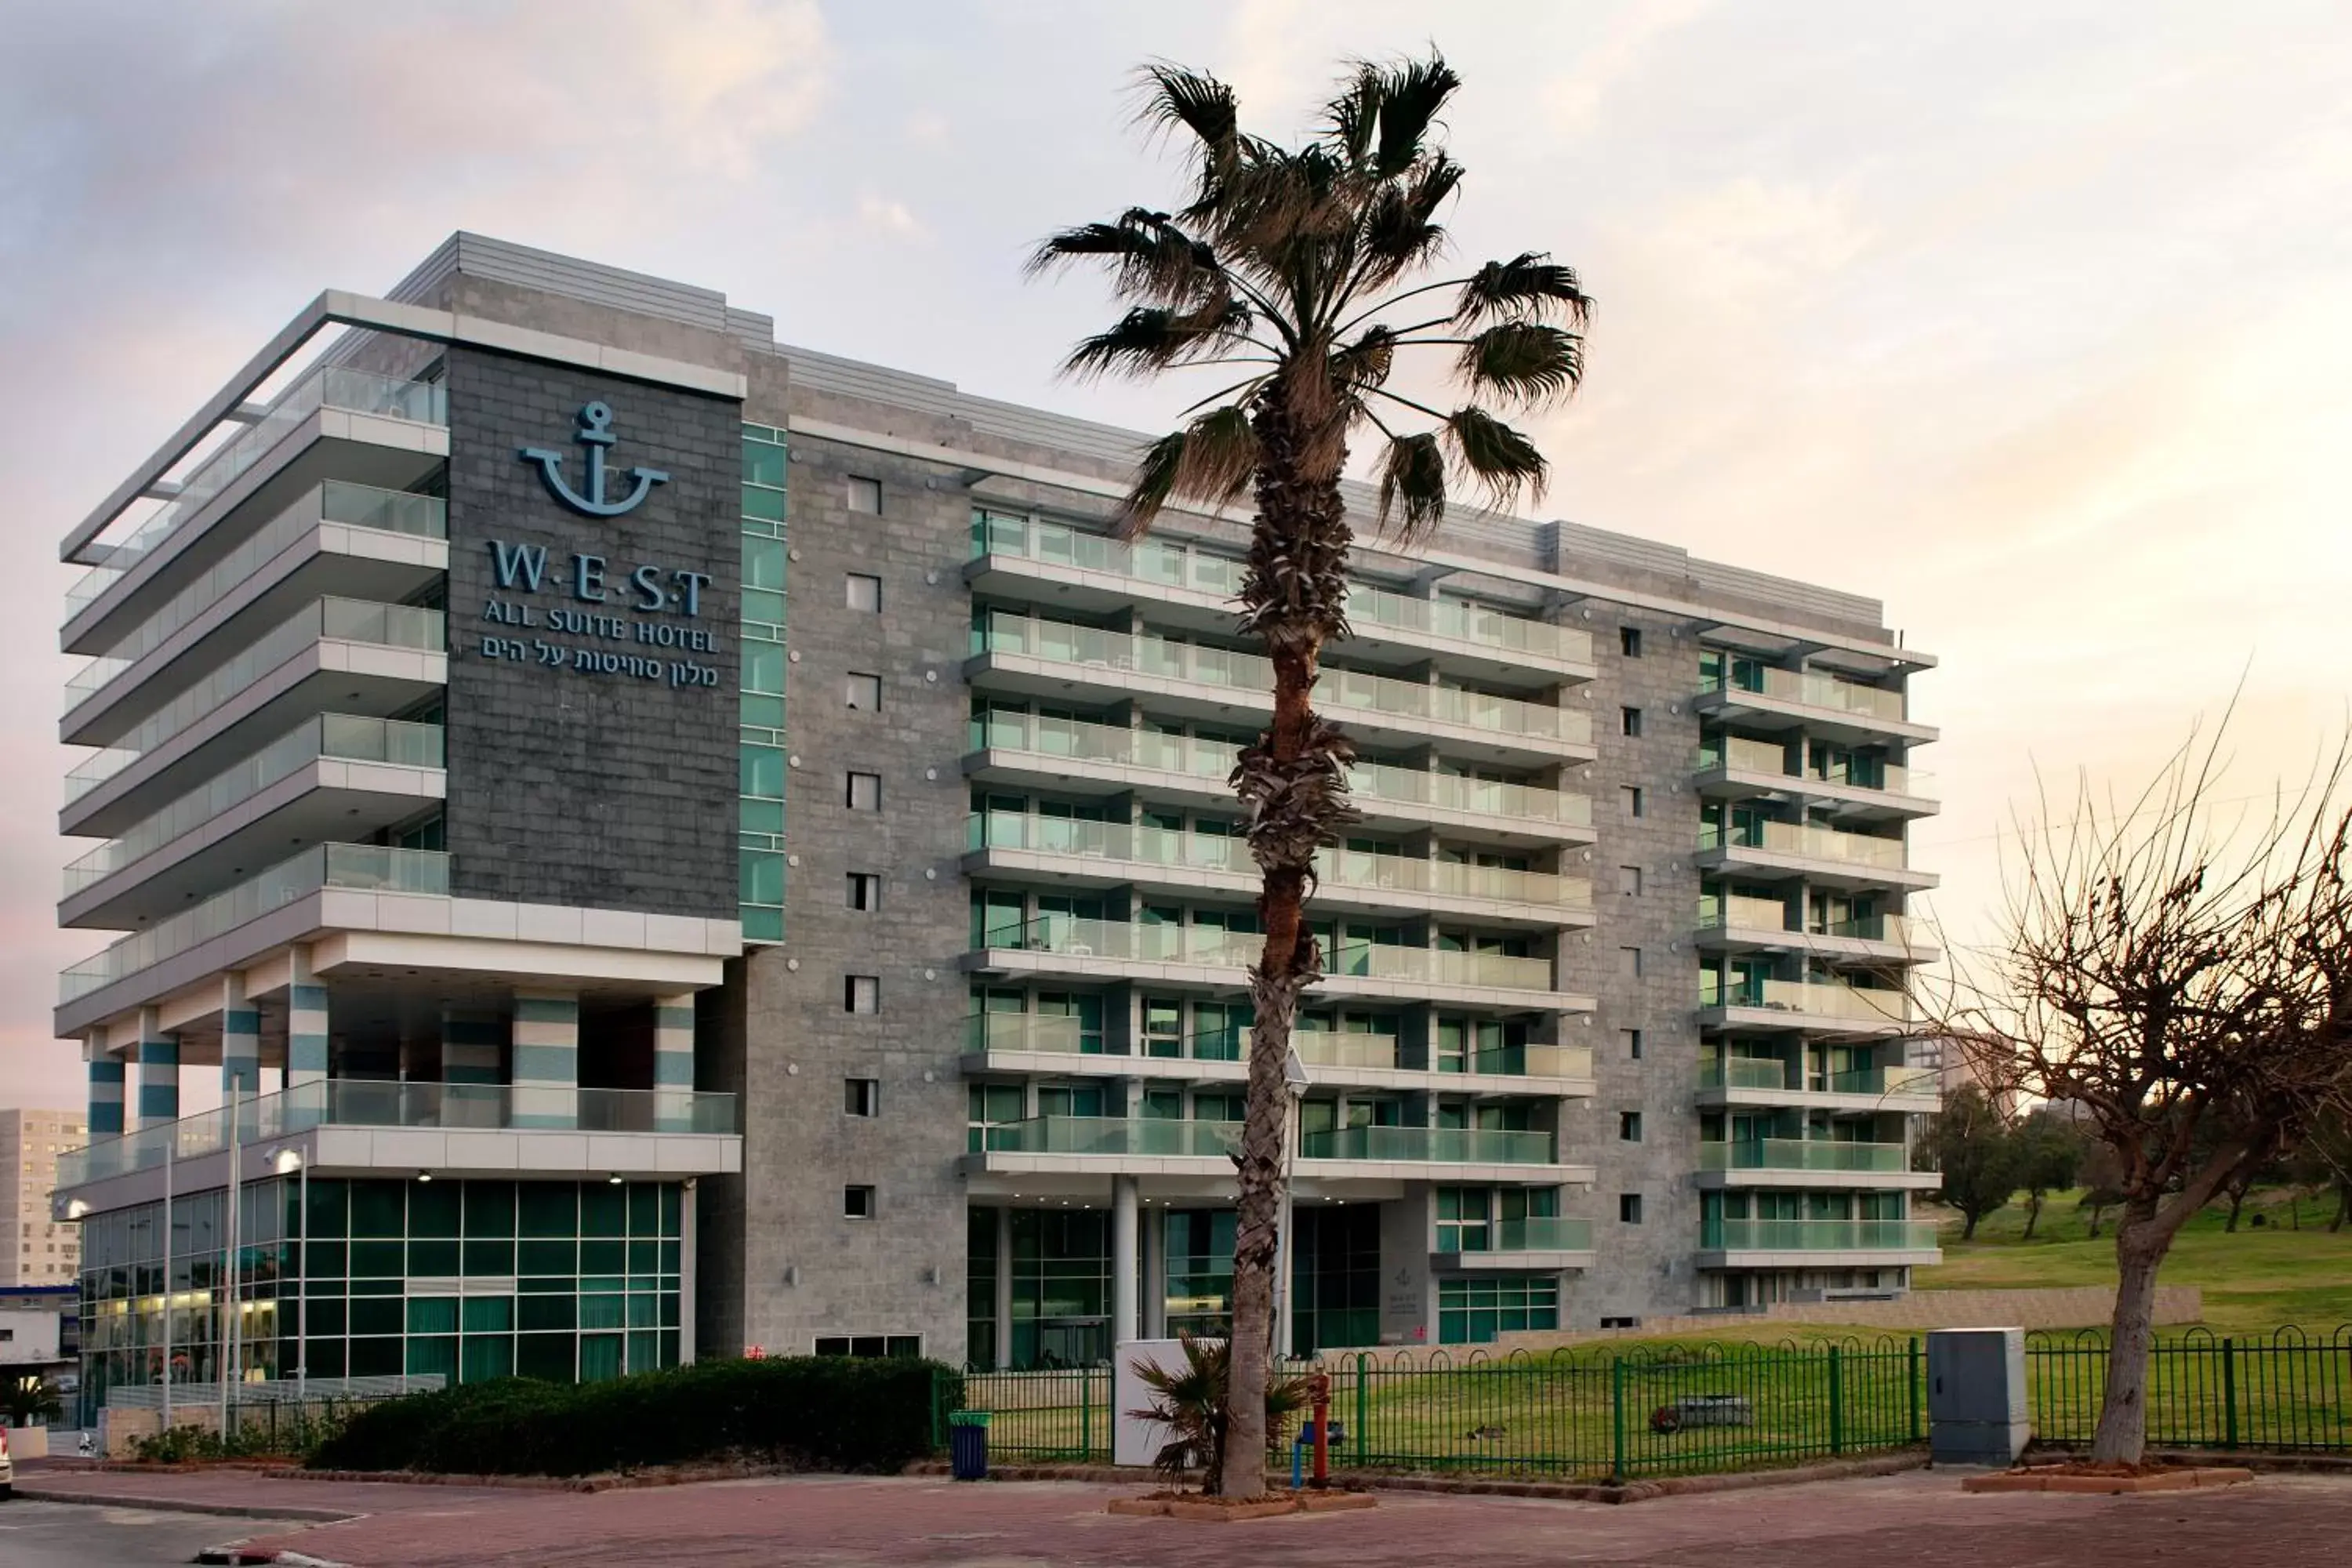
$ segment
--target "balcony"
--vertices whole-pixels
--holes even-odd
[[[1869,766],[1859,762],[1820,773],[1790,765],[1792,752],[1801,757],[1801,745],[1721,733],[1706,739],[1693,759],[1697,792],[1706,799],[1732,801],[1761,798],[1826,809],[1840,819],[1892,821],[1933,815],[1940,808],[1933,798],[1934,774],[1889,762]]]
[[[403,380],[327,365],[310,372],[274,401],[266,413],[215,450],[184,479],[170,500],[68,591],[66,646],[70,652],[106,646],[175,593],[173,563],[228,546],[210,537],[215,525],[245,510],[249,502],[274,507],[324,479],[334,478],[400,490],[425,477],[446,457],[446,393],[441,383]]]
[[[1080,611],[1115,612],[1140,599],[1162,607],[1160,617],[1188,629],[1230,632],[1245,563],[1173,539],[1150,539],[1135,544],[1024,516],[983,510],[974,517],[973,556],[964,574],[975,591],[1035,597],[1039,586],[1052,589],[1052,603]],[[1357,582],[1349,584],[1347,610],[1354,636],[1334,648],[1356,657],[1424,659],[1433,653],[1492,679],[1546,684],[1593,678],[1593,645],[1588,633],[1456,598],[1424,599]]]
[[[1236,746],[1145,730],[1012,713],[996,713],[973,723],[972,750],[963,763],[967,775],[982,782],[1034,786],[1087,783],[1110,790],[1134,790],[1148,797],[1231,803],[1229,778],[1239,754]],[[1509,842],[1583,843],[1592,839],[1591,798],[1558,790],[1374,763],[1359,763],[1349,770],[1350,798],[1370,826],[1391,828],[1456,827]]]
[[[1148,887],[1156,889],[1255,898],[1262,879],[1243,838],[1132,825],[1017,813],[984,813],[968,817],[966,873],[1049,875],[1077,885]],[[1395,855],[1327,850],[1318,856],[1318,880],[1309,908],[1444,917],[1545,928],[1589,925],[1592,918],[1589,879]]]
[[[1894,989],[1871,989],[1829,982],[1770,980],[1722,983],[1711,970],[1701,972],[1701,1027],[1814,1031],[1839,1034],[1902,1034],[1925,1018],[1906,992]]]
[[[1925,1265],[1940,1261],[1937,1227],[1933,1224],[1903,1220],[1857,1219],[1764,1219],[1729,1217],[1703,1221],[1700,1248],[1703,1253],[1804,1255],[1795,1262],[1820,1265],[1820,1254],[1906,1254],[1900,1261]],[[1756,1258],[1702,1259],[1701,1267],[1756,1266]]]
[[[1703,1060],[1697,1079],[1700,1105],[1796,1105],[1835,1110],[1901,1110],[1923,1113],[1936,1110],[1940,1099],[1940,1077],[1934,1068],[1896,1065],[1832,1073],[1808,1068],[1801,1068],[1775,1058],[1727,1057]]]
[[[975,686],[1059,700],[1081,685],[1100,692],[1105,700],[1143,696],[1168,712],[1231,724],[1239,714],[1262,721],[1272,715],[1272,664],[1257,655],[1043,619],[997,614],[973,633],[973,654],[964,671]],[[1319,709],[1359,736],[1404,747],[1438,742],[1460,753],[1533,764],[1592,757],[1591,713],[1455,688],[1327,667],[1316,689]]]
[[[314,892],[328,889],[447,897],[449,857],[438,852],[333,843],[315,846],[182,913],[116,942],[60,975],[60,1004],[69,1004],[214,940]]]
[[[1903,1143],[1879,1143],[1831,1140],[1766,1139],[1738,1142],[1701,1141],[1699,1168],[1702,1172],[1769,1171],[1783,1172],[1895,1174],[1910,1173],[1909,1150]]]
[[[304,602],[332,595],[396,603],[430,585],[446,567],[445,500],[331,480],[316,488],[194,577],[124,637],[68,680],[65,709],[70,731],[85,705],[124,700],[123,677],[147,659],[158,700],[171,694],[163,683],[171,668],[200,656],[206,642],[248,636]]]
[[[184,907],[189,896],[220,881],[232,864],[252,864],[290,843],[362,836],[398,822],[445,794],[444,732],[439,726],[322,713],[65,868],[61,925],[136,925]]]
[[[1553,1165],[1554,1139],[1550,1132],[1481,1129],[1394,1126],[1356,1126],[1302,1134],[1298,1143],[1301,1162],[1331,1161],[1493,1165]]]
[[[962,966],[982,973],[1028,973],[1106,981],[1147,980],[1169,985],[1223,991],[1244,990],[1247,970],[1260,957],[1263,937],[1211,927],[1047,917],[1013,929],[987,932]],[[1550,959],[1349,942],[1326,952],[1327,972],[1311,994],[1401,1001],[1423,1001],[1505,1013],[1589,1011],[1591,999],[1554,991]]]
[[[109,737],[109,747],[80,762],[68,773],[62,830],[75,834],[119,834],[300,720],[332,708],[360,716],[404,709],[446,684],[445,619],[442,612],[406,605],[327,597],[306,605],[124,732]]]
[[[1781,900],[1733,894],[1702,894],[1696,926],[1700,947],[1712,952],[1740,952],[1783,951],[1803,952],[1829,961],[1869,967],[1931,963],[1939,955],[1924,927],[1898,914],[1875,914],[1860,919],[1801,927],[1791,921],[1790,906]]]
[[[1532,1216],[1487,1223],[1441,1226],[1431,1262],[1440,1271],[1517,1270],[1524,1271],[1591,1267],[1594,1251],[1591,1220],[1554,1216]]]
[[[1735,721],[1758,729],[1801,729],[1814,738],[1853,742],[1893,739],[1918,744],[1937,739],[1937,731],[1908,721],[1905,693],[1846,680],[1820,671],[1801,671],[1743,665],[1740,679],[1727,683],[1717,680],[1704,684],[1695,705],[1700,715]]]
[[[964,1052],[970,1068],[984,1071],[1045,1071],[1124,1077],[1168,1077],[1238,1083],[1246,1081],[1247,1030],[1241,1026],[1207,1027],[1181,1036],[1143,1036],[1132,1055],[1109,1051],[1104,1029],[1087,1027],[1076,1016],[999,1012],[968,1015]],[[1588,1092],[1592,1072],[1590,1048],[1537,1043],[1472,1054],[1454,1065],[1409,1066],[1402,1059],[1398,1039],[1393,1035],[1299,1029],[1292,1037],[1293,1047],[1317,1083],[1437,1089],[1476,1096],[1556,1094],[1567,1084]]]
[[[731,1136],[739,1131],[735,1096],[681,1089],[631,1089],[324,1079],[246,1101],[236,1108],[234,1132],[226,1107],[68,1152],[58,1156],[57,1186],[62,1191],[170,1163],[186,1164],[239,1145],[272,1144],[325,1128],[489,1131],[528,1129],[535,1131]],[[610,1166],[585,1163],[583,1173],[606,1173]]]
[[[1704,822],[1699,832],[1697,863],[1702,870],[1733,872],[1754,879],[1799,878],[1823,887],[1914,890],[1932,888],[1938,880],[1933,874],[1907,868],[1907,847],[1903,839],[1840,830],[1807,823],[1765,820],[1739,823],[1728,831]]]

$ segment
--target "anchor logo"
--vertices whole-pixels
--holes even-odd
[[[580,409],[578,440],[586,448],[586,494],[575,491],[562,475],[563,455],[557,451],[532,447],[520,448],[521,459],[538,464],[549,491],[570,508],[590,516],[616,517],[633,510],[645,500],[654,485],[668,481],[667,472],[638,466],[628,470],[635,484],[624,500],[606,500],[606,451],[616,440],[610,428],[614,416],[608,405],[593,400]]]

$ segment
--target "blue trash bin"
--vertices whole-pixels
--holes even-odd
[[[987,1478],[987,1434],[991,1412],[964,1410],[950,1412],[948,1418],[950,1455],[952,1479],[961,1481],[978,1481]]]

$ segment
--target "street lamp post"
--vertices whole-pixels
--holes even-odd
[[[1284,1154],[1284,1179],[1279,1222],[1273,1329],[1276,1340],[1272,1352],[1277,1361],[1288,1353],[1292,1339],[1293,1292],[1292,1289],[1294,1208],[1293,1191],[1299,1135],[1300,1106],[1311,1081],[1295,1045],[1287,1052],[1284,1072],[1288,1099],[1285,1121]]]

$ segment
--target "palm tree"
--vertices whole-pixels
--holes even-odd
[[[1322,956],[1302,916],[1316,856],[1354,816],[1346,799],[1350,742],[1309,705],[1323,647],[1347,633],[1345,570],[1352,535],[1339,483],[1355,436],[1376,432],[1379,525],[1403,542],[1425,537],[1443,522],[1450,485],[1467,485],[1497,508],[1542,493],[1548,465],[1531,442],[1475,398],[1508,409],[1538,408],[1570,395],[1580,379],[1588,300],[1572,270],[1537,252],[1486,263],[1466,276],[1423,282],[1448,246],[1439,217],[1465,174],[1432,133],[1459,79],[1435,53],[1424,59],[1355,64],[1307,141],[1294,149],[1242,132],[1234,90],[1211,76],[1160,63],[1140,72],[1141,123],[1185,144],[1192,187],[1177,213],[1141,208],[1052,235],[1033,256],[1033,273],[1082,261],[1105,267],[1128,311],[1110,328],[1078,343],[1064,367],[1079,377],[1234,365],[1241,378],[1190,407],[1185,425],[1146,448],[1119,514],[1124,535],[1139,536],[1174,500],[1223,508],[1250,492],[1255,509],[1238,626],[1262,641],[1275,670],[1274,722],[1242,755],[1232,777],[1262,880],[1263,951],[1250,975],[1255,1015],[1238,1177],[1230,1432],[1222,1491],[1237,1498],[1262,1491],[1286,1100],[1284,1073],[1298,996],[1322,974]],[[1446,413],[1388,388],[1402,351],[1426,346],[1446,351],[1473,399]]]

